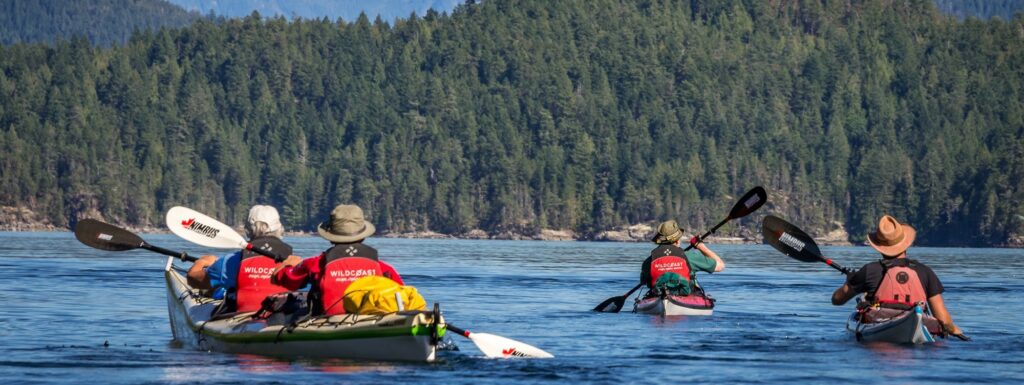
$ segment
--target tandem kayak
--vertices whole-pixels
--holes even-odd
[[[271,324],[266,320],[254,319],[251,313],[242,313],[226,318],[211,319],[212,314],[222,301],[201,296],[197,290],[189,286],[185,277],[172,267],[174,258],[170,257],[165,268],[171,330],[176,341],[194,349],[232,353],[295,357],[361,359],[369,360],[430,362],[435,360],[438,342],[445,333],[446,325],[440,314],[429,312],[402,312],[383,315],[366,315],[346,314],[327,317],[314,317],[292,324]]]
[[[878,341],[899,344],[921,344],[935,342],[935,337],[941,329],[937,320],[924,312],[920,306],[915,306],[911,309],[907,310],[872,307],[866,310],[856,311],[851,315],[847,322],[847,330],[854,334],[858,341],[867,342],[874,342]]]
[[[657,296],[640,299],[635,303],[634,312],[656,315],[667,316],[692,315],[707,316],[712,315],[714,306],[714,299],[709,296],[701,294],[694,293],[686,296],[667,295]]]

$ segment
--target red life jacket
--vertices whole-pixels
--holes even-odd
[[[927,296],[923,285],[917,273],[913,268],[916,262],[905,258],[901,258],[893,261],[881,261],[883,268],[883,277],[877,289],[873,295],[875,302],[881,305],[895,305],[899,307],[911,307],[918,303],[927,303]]]
[[[317,283],[320,293],[321,304],[324,315],[331,315],[344,314],[345,312],[342,302],[347,287],[354,281],[361,277],[373,275],[382,276],[383,272],[377,259],[376,250],[360,243],[353,244],[337,244],[321,256],[321,274]]]
[[[691,278],[689,266],[684,254],[675,247],[660,247],[653,250],[651,256],[652,260],[649,268],[650,276],[649,287],[654,287],[659,278],[666,273],[672,272],[689,281]]]
[[[237,281],[236,302],[236,311],[241,312],[255,311],[260,309],[263,299],[270,295],[289,291],[285,288],[271,283],[271,278],[277,264],[273,259],[265,256],[256,256],[241,260]]]

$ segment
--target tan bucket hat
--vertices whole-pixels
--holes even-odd
[[[679,227],[678,223],[674,220],[668,220],[658,225],[657,232],[652,241],[659,244],[673,244],[683,236],[683,229]]]
[[[916,236],[916,232],[911,226],[899,223],[894,217],[885,214],[880,220],[876,232],[868,233],[868,244],[885,256],[893,257],[901,254],[912,244]]]
[[[374,225],[366,221],[362,210],[358,206],[352,205],[337,205],[331,213],[329,221],[321,223],[318,227],[319,234],[324,238],[334,243],[351,243],[363,240],[375,233],[375,229]]]

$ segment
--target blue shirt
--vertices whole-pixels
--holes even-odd
[[[207,276],[209,277],[211,285],[214,288],[213,299],[223,299],[228,289],[237,287],[237,278],[241,260],[241,251],[237,251],[232,253],[221,256],[211,265],[206,268]]]

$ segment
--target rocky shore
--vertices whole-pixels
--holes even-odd
[[[47,219],[26,208],[13,207],[7,206],[0,206],[0,231],[63,231],[66,229],[54,225]]]
[[[432,231],[398,232],[380,232],[376,236],[386,238],[437,239],[507,240],[576,241],[639,242],[649,242],[654,234],[655,230],[652,224],[632,224],[590,234],[582,234],[566,229],[543,229],[535,234],[523,234],[509,231],[490,233],[481,229],[474,229],[462,234],[445,234]],[[66,227],[54,225],[44,217],[26,208],[0,206],[0,231],[70,231]],[[720,244],[754,244],[761,243],[760,234],[751,230],[745,230],[738,236],[712,236],[706,242]],[[848,245],[845,232],[840,229],[828,234],[823,238],[819,239],[819,243],[829,245]],[[121,226],[136,233],[168,233],[167,229],[149,226]],[[316,232],[288,231],[287,235],[298,236],[316,236]],[[81,217],[100,217],[98,213]]]
[[[507,240],[578,241],[637,242],[649,242],[655,233],[653,224],[643,223],[617,227],[591,234],[582,234],[566,229],[543,229],[535,234],[523,234],[509,231],[490,233],[481,229],[474,229],[461,234],[445,234],[432,231],[397,232],[382,231],[374,236],[385,238],[436,239]],[[54,225],[43,216],[23,207],[0,206],[0,231],[69,231],[67,227]],[[706,242],[716,244],[761,244],[762,240],[759,232],[754,229],[742,229],[739,234],[728,236],[711,236]],[[849,235],[840,223],[832,223],[833,230],[815,239],[819,245],[842,246],[853,245],[849,240]],[[149,226],[121,226],[133,232],[154,234],[170,232],[166,228]],[[995,245],[993,247],[1024,248],[1024,235],[1011,236],[1004,244]],[[288,231],[286,235],[299,236],[317,236],[316,230],[310,232],[302,231]],[[82,217],[99,217],[98,213]],[[237,231],[242,232],[240,226]]]

